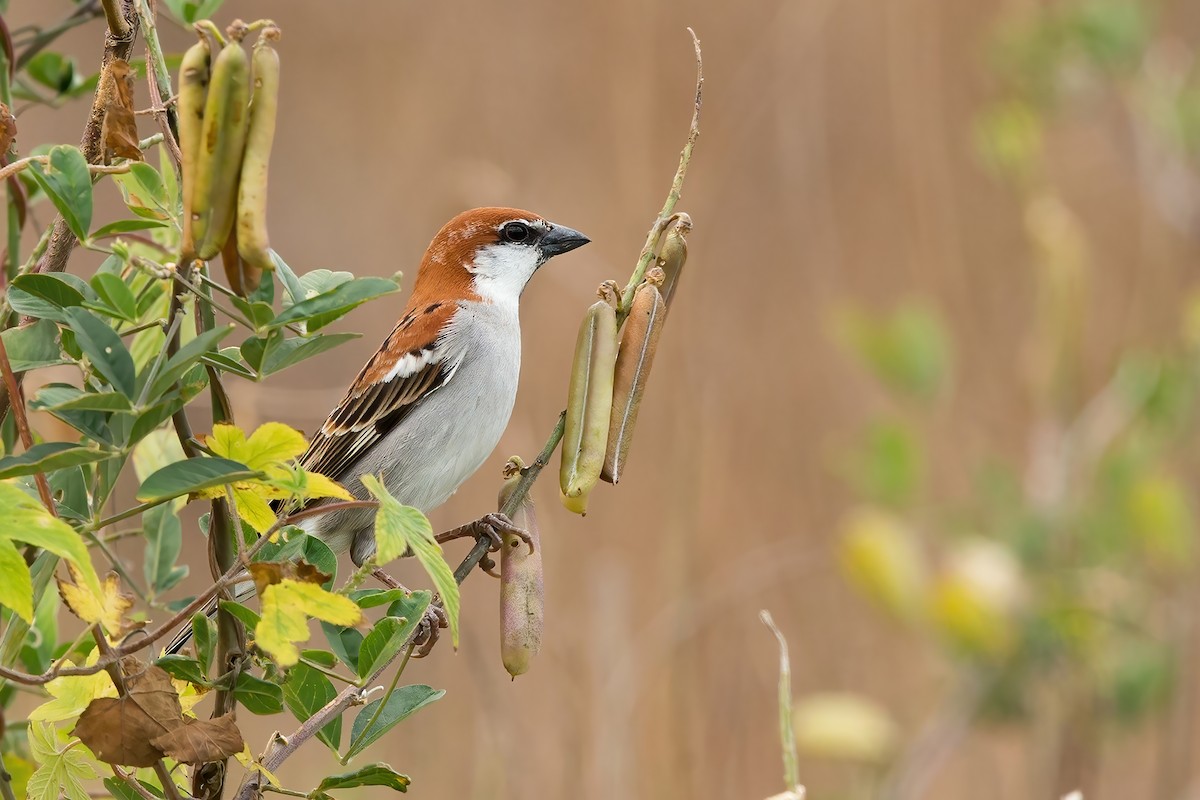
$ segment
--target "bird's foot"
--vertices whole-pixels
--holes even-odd
[[[412,657],[422,658],[428,655],[432,650],[439,638],[439,629],[448,628],[448,618],[439,598],[435,598],[425,611],[413,639],[413,643],[416,648]],[[377,567],[371,571],[372,576],[389,588],[398,589],[410,594],[412,592],[383,570]]]
[[[491,542],[490,552],[499,551],[503,544],[503,535],[508,534],[516,536],[528,545],[531,554],[534,549],[534,543],[529,533],[516,525],[504,513],[492,512],[472,522],[438,535],[434,538],[440,543],[445,543],[455,539],[469,537],[477,539],[486,536]],[[486,559],[487,565],[484,561],[480,562],[486,571],[492,574],[488,568],[496,566],[491,559]]]

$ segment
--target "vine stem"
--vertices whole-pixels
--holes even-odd
[[[50,156],[46,155],[33,155],[15,161],[0,169],[0,181],[6,180],[23,171],[35,163],[48,165]],[[130,171],[132,162],[127,162],[120,164],[112,165],[88,164],[89,171],[92,175],[115,174],[122,174]]]

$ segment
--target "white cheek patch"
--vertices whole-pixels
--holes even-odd
[[[479,249],[470,271],[475,275],[475,290],[485,301],[502,305],[517,304],[526,284],[540,265],[542,255],[535,245],[497,244]]]

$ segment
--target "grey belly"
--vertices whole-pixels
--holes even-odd
[[[507,426],[515,399],[517,369],[496,369],[497,361],[487,358],[466,356],[449,382],[421,401],[403,421],[349,468],[340,481],[357,499],[370,497],[358,477],[364,474],[382,475],[385,486],[398,501],[427,512],[442,504],[491,454]],[[302,526],[310,533],[321,538],[338,554],[350,548],[354,562],[359,565],[374,552],[373,509],[352,509],[305,520]]]

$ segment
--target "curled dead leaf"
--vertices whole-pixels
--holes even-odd
[[[248,569],[255,581],[257,591],[260,596],[267,586],[279,583],[286,578],[294,579],[301,582],[310,583],[321,585],[331,580],[332,576],[323,572],[313,565],[304,561],[288,562],[255,562],[250,564]]]
[[[0,101],[0,155],[6,154],[11,146],[17,135],[17,130],[15,118],[8,106]]]
[[[231,713],[206,720],[187,719],[183,724],[154,738],[151,743],[169,757],[183,763],[196,764],[223,760],[242,751],[246,745]]]
[[[153,766],[165,753],[152,741],[184,724],[180,702],[169,675],[159,667],[150,667],[142,672],[126,678],[126,695],[117,698],[105,697],[93,699],[82,714],[73,732],[101,761],[122,766],[145,767]]]
[[[143,155],[138,145],[139,140],[133,101],[133,76],[131,66],[125,60],[115,59],[106,67],[100,90],[105,98],[104,113],[101,126],[101,139],[104,164],[111,163],[112,159],[118,157],[139,161],[143,160]]]

